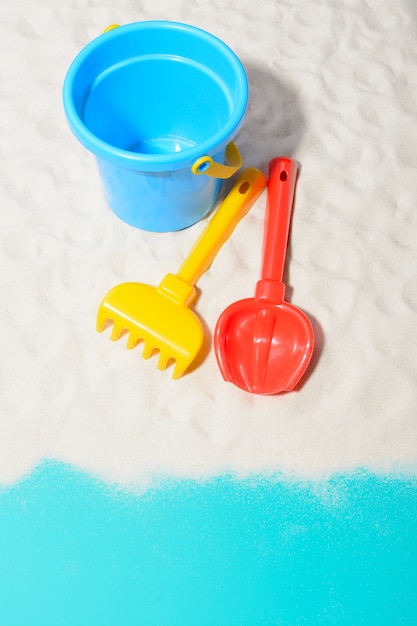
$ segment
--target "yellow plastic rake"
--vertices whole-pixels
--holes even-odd
[[[197,356],[204,342],[204,330],[198,316],[189,308],[196,296],[195,283],[209,267],[222,246],[230,236],[238,223],[248,212],[266,186],[266,177],[255,168],[248,168],[243,172],[216,211],[177,274],[168,273],[157,287],[135,282],[122,283],[116,286],[107,293],[100,305],[97,318],[97,329],[100,333],[112,322],[111,340],[117,340],[128,332],[127,348],[132,349],[140,342],[144,344],[142,356],[146,359],[159,350],[158,368],[162,370],[175,360],[172,378],[177,379],[181,377]]]

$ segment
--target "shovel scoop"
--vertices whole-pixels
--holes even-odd
[[[314,349],[314,332],[309,319],[301,310],[284,300],[285,286],[282,281],[297,172],[297,162],[285,157],[277,157],[270,162],[261,278],[257,283],[254,297],[238,301],[227,307],[218,320],[214,335],[214,347],[219,368],[224,379],[251,393],[269,395],[292,390],[300,380],[308,367]]]

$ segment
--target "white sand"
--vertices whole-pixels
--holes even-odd
[[[376,471],[412,471],[417,468],[417,52],[415,40],[417,12],[413,1],[259,0],[146,1],[122,0],[107,5],[96,0],[39,0],[35,6],[30,1],[0,3],[1,88],[0,369],[0,482],[13,482],[45,458],[60,459],[118,482],[140,482],[154,473],[196,477],[219,473],[280,472],[308,479],[365,466]],[[227,42],[243,60],[251,85],[250,112],[237,140],[246,164],[266,170],[270,158],[281,153],[294,157],[301,165],[292,229],[288,296],[314,320],[317,347],[311,372],[300,392],[267,398],[248,394],[221,380],[212,349],[200,366],[179,381],[172,381],[170,371],[158,372],[155,360],[143,361],[140,348],[130,351],[95,331],[96,310],[104,294],[115,285],[130,279],[155,284],[169,271],[176,271],[205,224],[174,234],[151,234],[135,230],[118,220],[105,204],[93,157],[80,146],[68,129],[61,102],[62,81],[73,57],[111,22],[125,23],[155,18],[184,21],[207,29]],[[264,194],[200,281],[197,311],[212,330],[222,309],[235,300],[252,294],[259,275],[265,198]]]

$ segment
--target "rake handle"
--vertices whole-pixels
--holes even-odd
[[[179,270],[177,276],[188,283],[194,286],[203,273],[208,269],[219,251],[223,245],[231,235],[239,221],[247,214],[266,186],[267,182],[265,176],[258,170],[254,168],[247,168],[239,177],[235,184],[221,203]]]

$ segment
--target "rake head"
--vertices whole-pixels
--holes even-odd
[[[185,305],[174,298],[162,288],[139,283],[123,283],[110,290],[103,299],[99,307],[97,318],[97,331],[100,332],[112,324],[111,339],[115,341],[127,334],[127,348],[132,349],[140,343],[144,345],[142,355],[146,360],[159,351],[158,369],[163,370],[175,361],[172,377],[176,379],[180,378],[195,359],[204,342],[204,333],[199,317]]]

